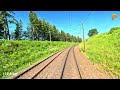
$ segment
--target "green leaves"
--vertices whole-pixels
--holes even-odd
[[[78,37],[73,36],[69,34],[68,36],[67,33],[66,33],[62,30],[60,33],[59,31],[56,27],[55,25],[51,25],[43,19],[44,20],[39,19],[36,14],[35,12],[31,11],[29,13],[29,18],[31,30],[31,34],[32,40],[46,40],[50,41],[50,39],[53,41],[68,41],[73,42],[71,41],[76,42],[81,42],[82,39]]]
[[[20,22],[17,21],[15,32],[14,31],[15,37],[14,36],[15,40],[19,40],[22,39],[22,21],[20,19]]]
[[[114,32],[118,31],[119,30],[120,32],[120,27],[114,27],[113,29],[112,27],[108,33],[111,34]]]
[[[89,29],[88,36],[90,37],[94,35],[98,34],[98,33],[97,29],[91,29],[90,31]]]
[[[1,32],[0,33],[0,38],[8,39],[6,38],[10,39],[9,29],[8,24],[9,23],[15,23],[15,19],[16,20],[12,14],[15,14],[11,11],[0,11],[0,31],[3,31]],[[2,32],[3,32],[3,33],[2,34]]]

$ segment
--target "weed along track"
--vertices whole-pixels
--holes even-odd
[[[82,79],[82,77],[85,78],[90,78],[86,75],[84,75],[83,69],[84,71],[85,69],[83,68],[87,68],[83,66],[85,65],[79,65],[81,64],[80,59],[84,59],[79,57],[82,57],[79,55],[75,55],[80,53],[79,51],[78,53],[78,48],[75,48],[78,46],[73,46],[68,48],[67,48],[50,56],[42,61],[20,72],[16,75],[11,78],[12,79]],[[88,72],[92,73],[92,70],[91,72],[89,71],[85,71]],[[90,76],[93,78],[95,77]],[[99,78],[101,77],[96,77]],[[84,76],[82,76],[83,74]]]

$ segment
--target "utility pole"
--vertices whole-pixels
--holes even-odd
[[[51,43],[51,32],[49,30],[49,35],[50,41]]]
[[[84,50],[85,53],[85,46],[84,33],[84,25],[83,25],[86,20],[87,20],[90,15],[91,15],[92,11],[91,11],[85,19],[82,24],[83,34],[83,38]]]
[[[82,22],[83,35],[83,39],[84,49],[84,53],[85,51],[85,45],[84,34],[84,26]]]

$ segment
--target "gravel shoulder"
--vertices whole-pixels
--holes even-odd
[[[110,79],[110,77],[106,74],[102,72],[99,71],[96,67],[96,66],[91,63],[90,60],[87,59],[80,51],[78,46],[75,46],[75,54],[78,65],[81,73],[82,79]]]

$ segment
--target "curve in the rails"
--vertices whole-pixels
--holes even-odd
[[[108,80],[109,76],[108,75],[103,73],[99,72],[93,64],[81,53],[78,47],[79,46],[72,46],[57,53],[36,64],[25,70],[23,70],[25,71],[20,73],[15,77],[11,79],[105,79],[107,78]]]
[[[57,57],[63,52],[67,49],[65,49],[59,52],[55,53],[47,58],[36,64],[29,67],[28,68],[21,71],[16,75],[10,78],[13,79],[32,79],[34,75],[35,77],[36,73],[37,73],[42,69],[49,63],[53,61],[51,60],[53,60]]]
[[[61,73],[63,69],[64,64],[69,51],[71,48],[69,48],[66,50],[57,57],[53,62],[48,65],[50,66],[48,66],[41,72],[37,75],[36,76],[34,79],[60,79],[61,75]]]

